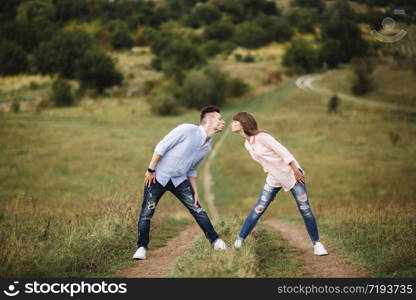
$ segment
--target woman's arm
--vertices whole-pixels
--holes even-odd
[[[295,161],[293,160],[289,165],[292,169],[293,170],[296,181],[299,183],[305,184],[305,179],[302,173],[301,173],[296,165]]]

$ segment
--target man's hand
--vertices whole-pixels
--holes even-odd
[[[294,170],[294,174],[295,178],[298,183],[305,184],[305,179],[301,172],[298,170]]]
[[[144,185],[148,187],[153,184],[156,183],[156,173],[154,172],[155,173],[151,173],[149,172],[147,170],[145,174]]]
[[[196,206],[200,206],[201,208],[200,200],[199,202],[199,197],[198,193],[195,193],[194,196],[194,205]]]

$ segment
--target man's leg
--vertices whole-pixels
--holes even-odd
[[[206,237],[211,243],[218,239],[219,236],[215,230],[207,214],[200,205],[194,205],[194,192],[190,183],[187,179],[175,188],[171,182],[168,183],[167,187],[185,206],[190,212],[204,233]]]
[[[143,247],[147,248],[149,241],[150,222],[153,215],[155,211],[157,205],[160,199],[167,189],[157,182],[148,187],[146,185],[144,188],[144,192],[142,205],[139,219],[137,224],[138,228],[138,235],[137,248]]]
[[[244,240],[254,228],[260,218],[266,210],[269,205],[273,200],[278,192],[281,188],[272,187],[266,183],[264,185],[262,190],[259,195],[259,199],[250,212],[246,218],[244,223],[238,236],[238,239]]]

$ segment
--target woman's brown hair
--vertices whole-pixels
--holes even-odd
[[[233,120],[240,122],[246,135],[251,136],[257,135],[258,133],[263,132],[267,133],[267,131],[258,129],[258,125],[254,117],[254,116],[247,112],[239,112],[233,116]]]

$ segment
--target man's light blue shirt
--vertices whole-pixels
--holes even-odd
[[[207,138],[207,135],[203,127],[191,124],[183,124],[178,126],[168,133],[156,146],[154,152],[158,154],[162,157],[156,167],[156,178],[159,183],[164,186],[171,180],[175,187],[180,184],[189,177],[197,177],[197,168],[204,158],[211,150],[211,138]]]

